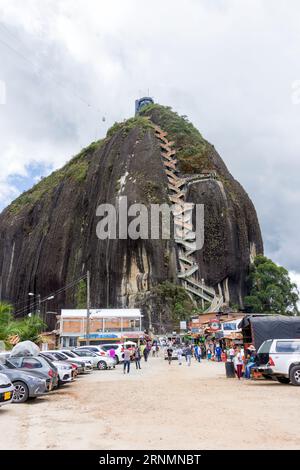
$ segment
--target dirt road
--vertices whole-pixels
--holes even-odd
[[[23,405],[10,405],[0,408],[0,449],[6,449],[217,449],[239,448],[244,449],[300,449],[300,388],[267,381],[241,381],[224,378],[224,364],[193,362],[191,367],[179,366],[176,360],[170,367],[162,358],[151,358],[147,364],[143,362],[141,371],[132,370],[132,374],[124,376],[120,367],[113,371],[96,371],[49,395]]]

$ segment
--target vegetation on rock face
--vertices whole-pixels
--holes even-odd
[[[129,133],[130,131],[136,127],[138,127],[142,133],[142,136],[148,129],[152,129],[152,127],[151,123],[148,118],[141,116],[137,116],[132,118],[122,121],[124,122],[116,122],[107,132],[107,138],[110,138],[115,134],[120,131],[122,131],[123,138],[124,137],[126,137]]]
[[[190,319],[191,315],[195,313],[195,307],[192,301],[183,287],[177,284],[171,283],[170,281],[166,281],[152,288],[151,293],[158,299],[158,303],[159,307],[163,310],[167,309],[170,311],[171,317],[174,323],[174,326],[178,328],[180,320],[185,320]]]
[[[262,255],[258,255],[255,259],[251,269],[249,277],[250,289],[250,295],[245,298],[245,305],[247,310],[254,313],[271,313],[291,315],[299,314],[297,303],[299,300],[299,293],[295,284],[291,282],[288,271],[284,268],[275,264],[273,261]]]
[[[75,294],[76,308],[81,309],[85,309],[87,305],[87,287],[86,280],[82,279],[79,283]]]
[[[10,342],[8,341],[10,336],[18,335],[21,341],[29,340],[34,342],[38,341],[39,336],[45,326],[46,326],[40,316],[36,315],[31,315],[31,317],[27,317],[20,319],[14,319],[12,314],[13,308],[10,304],[4,303],[0,303],[0,340],[4,341],[8,347]]]
[[[210,146],[205,140],[200,133],[188,119],[186,116],[180,116],[169,107],[162,106],[157,104],[151,104],[144,107],[141,111],[141,116],[150,116],[164,131],[168,132],[168,140],[174,140],[176,149],[177,150],[176,155],[179,162],[180,170],[184,173],[200,173],[204,170],[210,170],[212,167],[209,157]]]
[[[56,187],[64,180],[69,179],[79,183],[85,181],[89,165],[89,157],[94,151],[100,147],[103,141],[100,140],[92,143],[69,161],[65,166],[60,169],[55,171],[47,177],[43,178],[40,182],[27,191],[20,195],[9,207],[9,211],[14,214],[16,214],[20,212],[25,205],[32,205],[47,193],[51,192]]]

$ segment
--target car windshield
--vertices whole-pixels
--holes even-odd
[[[7,357],[2,356],[4,357],[0,357],[0,364],[6,368],[12,369],[16,369],[16,366],[9,361],[9,360],[5,358]]]
[[[42,356],[46,358],[46,359],[55,360],[55,359],[54,355],[50,354],[51,353],[46,353],[45,355],[45,352]]]
[[[76,356],[73,352],[67,351],[63,351],[63,355],[64,354],[70,357],[71,358],[77,357]]]
[[[89,351],[81,350],[77,350],[79,351],[74,351],[77,356],[86,357],[93,357],[96,355],[93,352]]]
[[[62,353],[55,352],[54,354],[53,352],[54,357],[58,359],[59,360],[64,360],[68,359],[68,356],[66,354]]]

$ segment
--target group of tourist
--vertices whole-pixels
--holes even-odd
[[[175,350],[175,355],[178,360],[178,365],[182,365],[184,357],[188,366],[190,366],[193,357],[197,362],[201,362],[201,360],[206,358],[207,361],[224,362],[228,361],[233,362],[236,374],[239,380],[243,377],[248,380],[251,376],[251,370],[256,364],[257,357],[256,356],[255,348],[252,346],[245,351],[242,347],[237,346],[233,346],[226,348],[221,347],[220,343],[211,341],[211,342],[196,344],[175,344],[170,342],[166,350],[169,365],[171,365]]]
[[[125,348],[124,352],[123,373],[130,373],[131,362],[134,362],[137,370],[141,368],[141,360],[143,356],[146,363],[151,352],[153,357],[157,357],[159,352],[159,346],[157,342],[153,342],[147,341],[140,345],[137,345],[134,347]]]

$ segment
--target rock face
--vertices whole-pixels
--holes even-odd
[[[135,203],[154,204],[169,203],[167,186],[168,180],[163,168],[160,148],[151,123],[158,124],[174,142],[181,174],[188,175],[214,171],[216,178],[190,185],[186,195],[188,201],[205,204],[205,241],[203,249],[195,254],[199,268],[199,276],[204,279],[206,284],[222,292],[224,299],[227,303],[243,305],[243,298],[247,292],[246,281],[251,256],[263,251],[261,235],[255,209],[246,192],[233,178],[213,146],[206,142],[198,132],[184,117],[180,117],[169,109],[158,105],[149,105],[137,117],[113,126],[104,140],[92,144],[61,169],[44,179],[30,190],[24,193],[0,214],[0,298],[14,303],[20,315],[29,308],[28,292],[38,293],[43,297],[69,284],[69,288],[56,295],[51,302],[51,310],[76,307],[76,286],[74,282],[86,273],[88,268],[91,273],[91,302],[93,307],[142,306],[148,320],[154,324],[158,322],[160,304],[154,289],[168,281],[176,285],[178,264],[176,243],[172,240],[131,239],[99,240],[96,234],[97,225],[100,219],[96,214],[99,204],[109,203],[116,205],[118,196],[127,196],[129,206]],[[174,314],[166,309],[162,322],[166,323]]]

